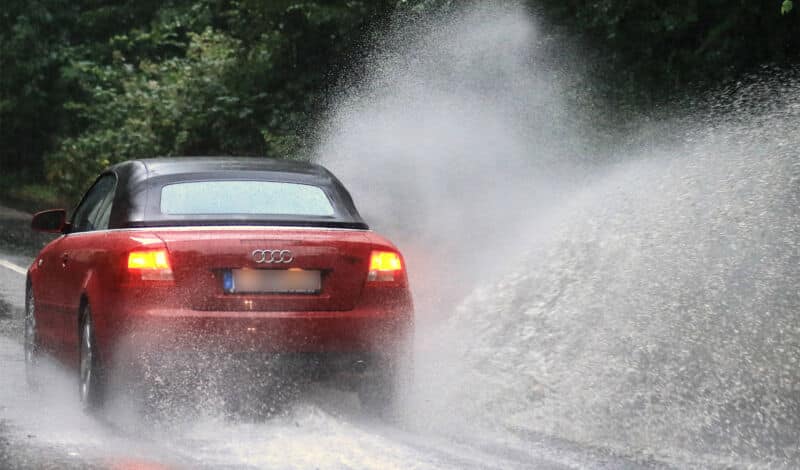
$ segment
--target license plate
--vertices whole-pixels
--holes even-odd
[[[296,269],[282,270],[244,269],[233,269],[224,272],[224,289],[226,293],[231,294],[237,293],[242,294],[248,293],[253,294],[318,294],[321,289],[321,271]]]

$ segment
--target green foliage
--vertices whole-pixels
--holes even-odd
[[[345,1],[305,2],[268,0],[132,1],[104,4],[85,0],[72,3],[42,0],[35,4],[15,3],[18,12],[4,14],[2,19],[20,31],[10,35],[17,42],[3,49],[3,64],[14,70],[13,81],[1,82],[0,110],[4,144],[13,143],[15,138],[46,123],[41,132],[48,137],[31,140],[39,147],[23,146],[3,153],[2,168],[18,166],[44,174],[62,194],[76,196],[102,168],[125,159],[164,155],[231,154],[302,158],[309,139],[309,127],[325,100],[325,93],[335,80],[332,71],[339,70],[367,33],[394,9],[394,1]],[[34,14],[42,23],[55,8],[62,12],[63,35],[42,41],[41,28],[30,27],[26,14]],[[33,82],[42,101],[13,94],[45,70],[50,72],[42,80]],[[31,109],[24,117],[18,114],[26,105]],[[43,56],[42,61],[25,59]]]
[[[37,165],[43,152],[49,147],[50,137],[58,126],[59,118],[58,108],[64,95],[62,87],[58,80],[59,69],[64,60],[64,55],[60,46],[67,33],[63,25],[71,15],[69,1],[6,0],[0,13],[0,144],[0,166],[4,171],[24,169],[28,164]]]
[[[462,8],[467,2],[443,0],[125,0],[110,2],[92,0],[6,0],[0,15],[0,168],[3,174],[25,175],[32,180],[45,176],[60,193],[75,196],[105,166],[124,159],[165,155],[230,154],[304,159],[312,139],[315,116],[322,114],[340,74],[359,59],[373,34],[379,33],[393,15],[425,16]],[[576,38],[583,48],[597,91],[625,103],[663,100],[690,85],[701,90],[765,65],[796,63],[800,49],[800,23],[791,18],[792,0],[783,0],[780,14],[755,2],[722,0],[667,2],[651,0],[519,0],[528,2],[547,28]]]
[[[113,63],[103,66],[88,62],[72,63],[70,73],[78,78],[88,99],[68,102],[64,105],[82,124],[81,133],[62,139],[47,160],[47,175],[63,192],[80,191],[98,171],[110,164],[132,158],[161,155],[173,155],[198,146],[214,135],[213,124],[233,115],[239,117],[247,108],[238,108],[238,98],[232,97],[224,79],[226,73],[235,68],[238,41],[209,29],[201,33],[187,33],[189,43],[184,57],[174,57],[157,62],[145,59],[137,64],[129,64],[121,51],[115,51]],[[218,148],[224,146],[227,142],[214,142]]]
[[[454,6],[454,0],[400,0],[398,3],[398,8],[402,11],[411,12],[419,14],[423,14],[435,11],[437,12],[451,10]]]
[[[627,99],[634,94],[647,101],[663,101],[688,90],[697,91],[757,70],[764,65],[784,65],[797,62],[800,46],[800,23],[783,17],[760,3],[743,0],[690,0],[683,2],[661,2],[653,0],[599,0],[590,2],[575,0],[528,0],[532,8],[543,13],[551,27],[564,28],[576,37],[590,57],[598,85],[608,94]]]

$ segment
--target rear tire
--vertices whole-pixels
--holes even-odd
[[[369,414],[374,415],[386,420],[394,422],[401,419],[401,399],[405,388],[404,386],[410,378],[411,369],[410,358],[403,354],[398,354],[397,356],[380,360],[373,365],[373,370],[367,370],[358,384],[356,389],[362,409]]]
[[[29,387],[34,390],[39,388],[41,381],[41,369],[40,360],[41,354],[35,312],[35,301],[32,286],[28,284],[26,290],[26,295],[24,325],[24,348],[25,362],[26,382]]]
[[[90,308],[87,303],[83,311],[80,330],[79,355],[80,359],[79,376],[79,387],[80,399],[84,409],[90,411],[102,408],[105,397],[105,373],[101,365],[97,347],[93,321]]]
[[[358,385],[357,392],[362,409],[370,414],[382,417],[387,417],[392,414],[395,408],[396,394],[395,380],[384,371],[380,371],[362,378]]]

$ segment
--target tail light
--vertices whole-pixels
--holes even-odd
[[[129,253],[127,267],[129,274],[136,278],[147,281],[170,281],[174,280],[168,254],[166,249],[161,249],[157,250],[135,251]]]
[[[369,272],[366,280],[371,283],[387,283],[404,284],[405,276],[402,259],[398,253],[389,251],[372,251],[370,258]]]

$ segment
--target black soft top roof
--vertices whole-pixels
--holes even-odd
[[[133,160],[114,165],[103,173],[115,175],[118,182],[109,227],[116,228],[205,225],[277,225],[367,229],[368,227],[359,214],[348,192],[330,171],[320,165],[304,162],[263,158],[213,157],[180,157]],[[215,180],[248,180],[286,182],[317,186],[323,190],[334,208],[334,216],[240,215],[184,215],[162,214],[160,208],[161,188],[166,185],[186,181],[210,181]]]

